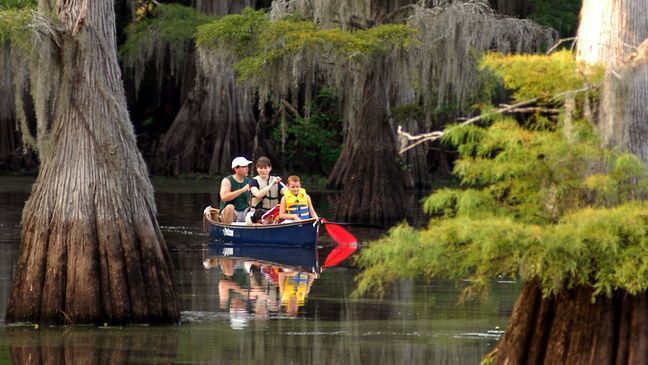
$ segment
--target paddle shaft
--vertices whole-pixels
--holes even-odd
[[[351,226],[369,228],[382,229],[386,229],[386,227],[378,225],[359,223],[347,222],[343,222],[325,221],[327,222],[323,222],[323,224],[328,224],[342,226]]]

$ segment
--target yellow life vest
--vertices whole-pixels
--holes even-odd
[[[306,219],[311,218],[308,206],[307,195],[305,189],[300,188],[297,195],[292,194],[292,192],[288,189],[284,189],[285,203],[285,213],[294,214],[298,215],[302,219]]]

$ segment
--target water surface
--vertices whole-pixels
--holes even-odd
[[[216,181],[157,181],[158,218],[173,260],[182,313],[182,322],[175,326],[76,327],[36,328],[32,326],[8,326],[0,318],[0,363],[64,363],[222,364],[476,364],[495,344],[510,315],[519,287],[517,283],[494,282],[492,296],[486,302],[472,301],[458,305],[457,300],[463,284],[441,281],[428,282],[412,280],[400,282],[382,298],[351,298],[357,271],[352,265],[352,260],[344,260],[339,267],[320,268],[334,244],[326,235],[322,237],[316,264],[288,265],[260,260],[223,255],[223,248],[209,243],[202,231],[201,211],[204,207],[215,200]],[[21,210],[28,196],[31,178],[0,178],[0,313],[5,311],[10,282],[19,244]],[[335,202],[335,193],[310,191],[319,215],[330,216]],[[379,235],[380,231],[354,229],[361,242]]]

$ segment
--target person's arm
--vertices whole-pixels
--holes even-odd
[[[282,197],[280,204],[280,211],[279,218],[284,220],[287,219],[296,220],[296,221],[300,220],[299,216],[296,214],[285,213],[286,209],[286,206],[285,197]]]
[[[231,184],[229,179],[225,178],[221,181],[220,195],[221,201],[228,202],[233,200],[242,194],[250,190],[250,186],[247,184],[241,188],[237,190],[231,191]]]
[[[308,207],[311,218],[318,218],[318,216],[314,209],[311,199],[309,195],[305,196],[307,197]]]
[[[250,190],[254,197],[258,199],[260,199],[266,196],[272,187],[274,185],[278,183],[282,179],[274,177],[270,177],[271,182],[267,186],[261,189],[258,188],[258,182],[255,187],[253,184]]]

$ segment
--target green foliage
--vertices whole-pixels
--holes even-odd
[[[320,29],[312,22],[291,17],[276,21],[270,21],[263,12],[246,9],[241,14],[229,15],[200,27],[197,32],[196,41],[199,48],[203,49],[222,50],[230,53],[238,61],[234,66],[242,80],[263,72],[267,67],[287,58],[303,52],[315,52],[322,55],[331,55],[342,56],[348,61],[356,60],[386,52],[396,47],[406,47],[413,42],[414,30],[408,26],[395,24],[383,25],[366,30],[348,31],[337,29]]]
[[[198,48],[213,49],[223,48],[228,49],[234,56],[242,58],[254,54],[260,46],[259,36],[269,27],[269,21],[263,11],[256,11],[250,8],[246,8],[241,14],[235,14],[226,16],[218,20],[203,25],[197,29],[196,38],[196,44]]]
[[[33,13],[29,7],[21,8],[15,8],[0,8],[0,43],[9,42],[14,50],[16,50],[27,53],[31,46],[31,32],[30,27],[32,20]]]
[[[481,69],[488,69],[503,80],[505,86],[514,91],[513,97],[517,102],[536,98],[548,99],[562,92],[583,88],[587,84],[598,84],[602,79],[603,73],[602,69],[587,77],[578,70],[578,64],[570,51],[558,51],[549,56],[539,55],[504,55],[496,53],[492,53],[483,58]]]
[[[322,90],[310,108],[308,116],[295,118],[289,122],[286,132],[285,154],[281,156],[285,166],[292,171],[299,171],[318,174],[328,174],[337,160],[341,151],[342,141],[341,131],[342,127],[342,117],[334,111],[338,110],[335,96],[328,90]],[[279,126],[273,132],[273,136],[277,143],[281,143],[282,138]]]
[[[36,4],[36,0],[3,0],[1,1],[0,2],[0,10],[5,9],[3,10],[10,9],[17,9],[30,8],[35,6]]]
[[[563,38],[572,37],[576,35],[578,24],[578,18],[580,9],[582,4],[582,0],[532,0],[533,11],[529,14],[529,18],[539,23],[556,29]]]
[[[358,293],[382,293],[384,286],[396,280],[421,275],[430,278],[468,279],[471,284],[466,290],[465,295],[486,294],[490,280],[495,276],[518,277],[539,282],[545,295],[553,295],[562,289],[586,284],[595,289],[595,295],[610,295],[616,289],[623,289],[632,294],[648,290],[648,167],[635,156],[601,148],[593,127],[585,121],[577,119],[570,121],[568,130],[562,123],[550,123],[550,128],[499,116],[491,118],[489,126],[461,125],[447,127],[443,140],[456,146],[460,156],[453,171],[461,180],[461,188],[438,190],[424,200],[424,210],[436,216],[425,230],[417,231],[405,224],[392,229],[387,236],[363,251],[358,263],[366,269],[359,278]],[[550,99],[559,106],[553,95],[582,85],[581,76],[569,55],[547,57],[489,56],[484,63],[495,69],[509,87],[515,87],[519,99]]]
[[[136,57],[142,47],[150,48],[150,44],[155,38],[168,43],[173,47],[182,47],[183,43],[192,39],[199,25],[209,22],[214,18],[201,13],[192,8],[176,4],[157,4],[146,17],[142,16],[141,20],[129,25],[127,31],[127,39],[124,45],[120,49],[120,54],[124,57]],[[152,33],[155,33],[156,37],[152,37]]]

